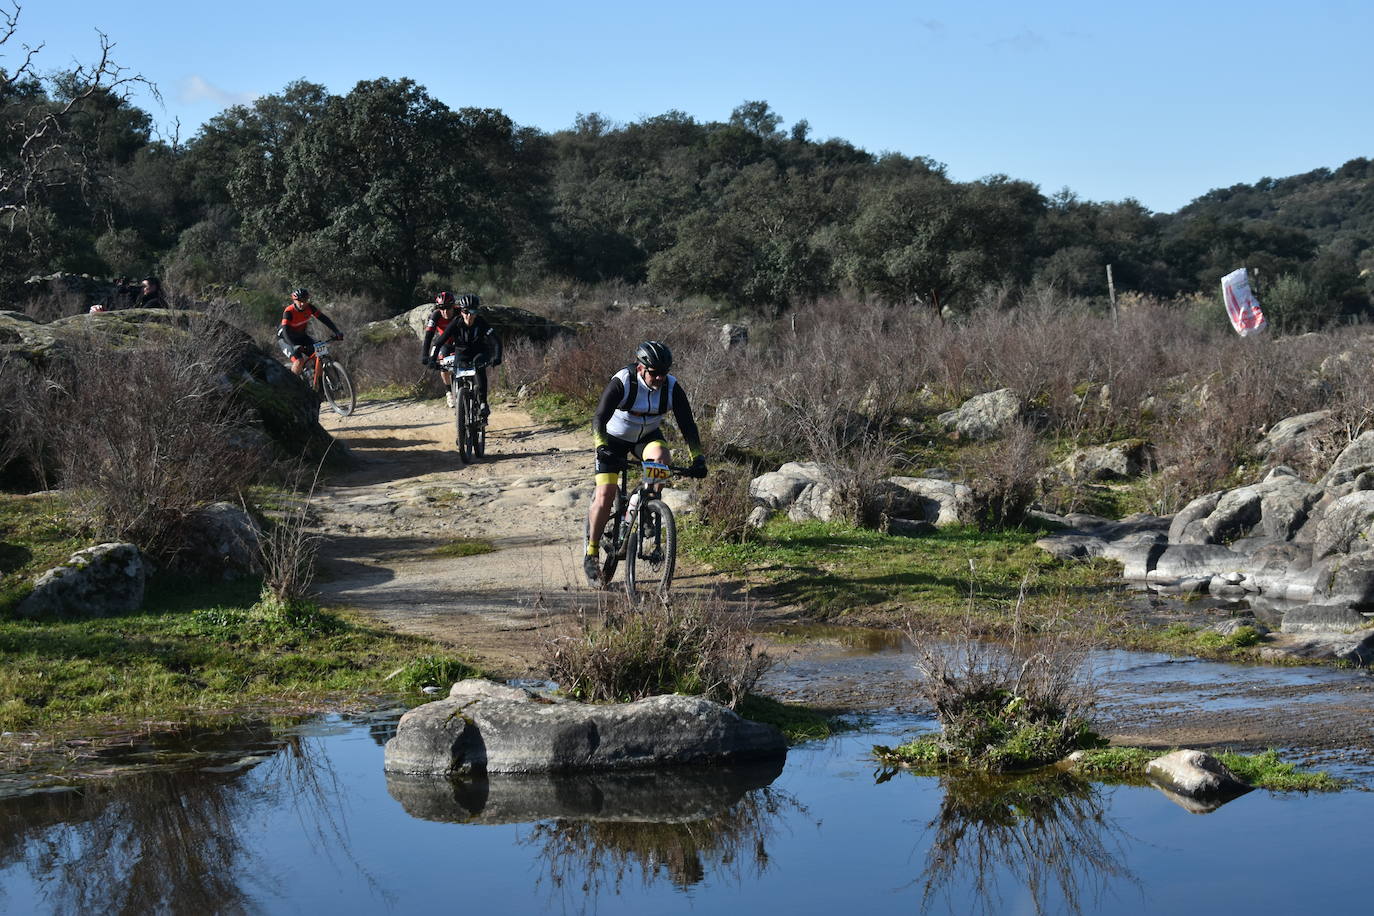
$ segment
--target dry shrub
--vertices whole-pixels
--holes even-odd
[[[409,338],[391,338],[380,343],[351,346],[341,352],[339,356],[359,390],[394,389],[402,396],[420,398],[436,398],[442,396],[444,389],[438,373],[419,363],[420,341]]]
[[[1063,612],[1032,624],[1023,618],[1024,597],[1029,581],[1023,580],[1008,643],[980,639],[972,594],[966,614],[955,632],[931,635],[909,626],[907,634],[915,647],[922,692],[933,707],[942,732],[916,743],[920,749],[907,754],[926,764],[952,764],[996,771],[1027,768],[1055,762],[1074,750],[1104,743],[1088,728],[1088,717],[1096,702],[1096,687],[1085,663],[1090,646],[1083,634],[1093,631]]]
[[[103,538],[131,541],[161,562],[176,563],[186,524],[195,511],[212,502],[235,499],[259,474],[259,455],[232,400],[226,369],[236,360],[237,337],[218,335],[208,327],[194,327],[185,341],[115,349],[105,340],[82,342],[72,348],[70,359],[51,368],[46,381],[55,395],[42,406],[54,412],[43,426],[51,434],[62,486],[73,493],[74,504]]]
[[[721,597],[679,597],[632,606],[624,599],[611,599],[599,613],[585,608],[579,611],[577,629],[547,637],[543,647],[543,669],[566,693],[587,702],[627,702],[651,696],[676,693],[703,696],[734,708],[774,663],[766,653],[756,651],[749,631],[750,609],[729,606]]]
[[[965,471],[972,494],[975,515],[980,526],[986,529],[1020,525],[1040,493],[1040,476],[1047,459],[1046,449],[1038,440],[1034,429],[1027,423],[1019,421],[1010,426],[1004,437],[979,452]]]
[[[754,506],[749,490],[751,476],[746,469],[735,466],[726,465],[714,468],[706,480],[699,484],[698,492],[699,496],[695,517],[702,524],[708,543],[744,543],[756,530],[747,523]]]
[[[316,466],[307,490],[301,486],[306,470],[299,466],[293,476],[291,489],[299,494],[291,507],[269,519],[259,541],[259,551],[263,572],[262,602],[279,609],[298,607],[308,600],[315,572],[315,560],[323,538],[318,533],[318,520],[312,512],[312,500],[318,481],[320,466]]]

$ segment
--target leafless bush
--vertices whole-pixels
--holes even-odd
[[[546,342],[531,341],[523,338],[505,342],[501,370],[493,381],[502,388],[515,392],[525,389],[538,393],[543,390],[546,356],[550,345]]]
[[[1020,525],[1039,494],[1040,488],[1039,478],[1047,458],[1046,450],[1037,438],[1035,431],[1029,424],[1019,421],[1010,426],[1005,436],[976,455],[966,472],[972,494],[975,515],[981,527],[990,528]]]
[[[264,529],[259,542],[259,550],[263,571],[263,600],[278,609],[289,609],[298,606],[309,598],[315,571],[315,561],[322,539],[317,532],[317,522],[312,512],[312,499],[318,480],[319,467],[317,467],[308,487],[303,487],[304,469],[298,468],[293,480],[294,503],[284,512],[275,515]]]
[[[731,607],[717,595],[705,597],[690,596],[632,606],[624,599],[611,600],[601,611],[581,609],[576,630],[560,632],[546,639],[542,650],[544,671],[567,693],[585,701],[624,702],[667,693],[705,696],[734,708],[774,663],[770,656],[755,649],[748,626],[753,615],[748,608]]]
[[[744,543],[755,530],[747,522],[754,505],[749,490],[750,476],[746,469],[728,465],[715,468],[707,479],[700,485],[698,503],[695,516],[703,524],[707,540],[712,543]]]
[[[57,414],[44,418],[55,443],[61,484],[73,494],[76,505],[103,537],[132,541],[158,560],[175,563],[183,530],[193,512],[209,503],[234,498],[257,476],[260,460],[231,401],[226,369],[235,359],[236,338],[217,335],[206,326],[199,326],[186,341],[115,348],[106,340],[84,342],[72,348],[70,361],[51,370],[46,379],[56,394],[45,405]]]
[[[341,352],[341,358],[353,377],[356,385],[360,390],[391,389],[406,397],[428,398],[441,397],[444,389],[438,373],[419,364],[420,340],[393,338],[380,343],[352,345]]]

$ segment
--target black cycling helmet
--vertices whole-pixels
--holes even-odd
[[[636,359],[638,363],[652,370],[659,372],[666,372],[671,368],[673,357],[669,348],[660,341],[651,340],[641,344],[636,351]]]
[[[449,308],[453,307],[455,303],[455,299],[452,293],[448,291],[443,291],[436,296],[435,303],[441,308]]]
[[[459,308],[465,311],[476,311],[480,306],[480,298],[477,294],[463,294],[458,298],[457,303]]]
[[[292,298],[294,298],[304,302],[310,300],[310,292],[308,288],[300,287],[293,290],[291,294]]]

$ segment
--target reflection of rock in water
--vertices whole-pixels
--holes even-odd
[[[1004,778],[973,776],[948,777],[941,780],[946,793],[939,814],[927,827],[935,832],[921,878],[924,908],[929,909],[937,898],[945,898],[953,912],[1002,912],[1002,881],[1031,897],[1036,913],[1052,910],[1080,913],[1086,903],[1092,912],[1113,879],[1135,881],[1121,858],[1122,847],[1116,826],[1106,819],[1099,787],[1066,774],[1051,772]],[[1060,902],[1050,897],[1057,891]]]
[[[476,780],[386,774],[388,791],[411,816],[427,820],[491,824],[527,822],[557,818],[581,818],[599,820],[673,822],[697,821],[718,814],[738,802],[749,791],[767,786],[781,773],[785,760],[777,759],[754,764],[705,768],[680,767],[655,771],[618,771],[565,774],[504,774]]]
[[[545,870],[542,879],[554,894],[565,893],[564,910],[587,909],[601,890],[617,890],[628,875],[638,873],[646,884],[663,878],[682,888],[697,884],[710,872],[738,878],[745,867],[761,873],[768,861],[766,841],[787,808],[804,809],[787,794],[768,788],[783,770],[784,759],[747,765],[546,775],[500,775],[477,781],[387,774],[388,791],[411,816],[430,820],[483,824],[536,822],[521,843],[537,848]]]

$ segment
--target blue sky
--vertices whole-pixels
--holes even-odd
[[[97,28],[115,42],[114,58],[159,85],[164,104],[139,99],[167,134],[178,117],[183,140],[228,104],[275,92],[301,77],[343,94],[361,79],[411,77],[451,107],[498,107],[518,123],[550,131],[570,127],[579,112],[598,112],[620,123],[678,108],[701,120],[723,120],[744,100],[766,99],[788,126],[806,118],[816,139],[842,137],[866,149],[932,157],[960,181],[1000,173],[1035,182],[1047,195],[1067,186],[1087,200],[1135,198],[1153,210],[1172,211],[1209,189],[1339,165],[1356,156],[1374,156],[1374,123],[1367,98],[1374,78],[1374,3],[1327,0],[1296,2],[978,2],[867,0],[662,3],[395,0],[377,3],[249,0],[220,4],[149,0],[127,5],[87,0],[26,0],[17,37],[4,47],[0,66],[14,66],[18,43],[47,43],[37,62],[47,70],[90,59],[98,48]]]

